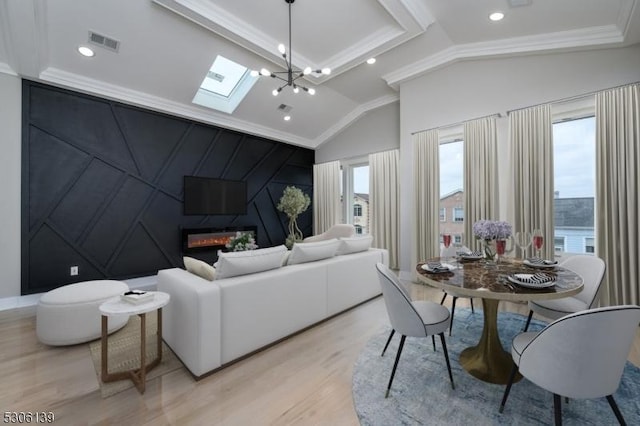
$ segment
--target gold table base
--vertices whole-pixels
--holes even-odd
[[[497,311],[499,300],[482,298],[484,322],[482,335],[477,345],[463,350],[460,356],[460,362],[462,366],[468,373],[477,378],[486,382],[497,384],[507,384],[514,364],[510,353],[505,351],[500,341],[497,325]],[[519,381],[523,377],[518,373],[513,381]]]

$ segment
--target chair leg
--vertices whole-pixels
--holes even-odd
[[[449,375],[451,383],[451,387],[455,390],[455,387],[452,374],[448,352],[445,340],[444,333],[440,333],[441,342],[442,344]]]
[[[505,391],[499,410],[499,413],[502,413],[512,386],[513,382],[518,371],[518,366],[514,363]]]
[[[554,417],[555,425],[557,426],[561,426],[562,424],[562,418],[561,409],[562,399],[560,395],[554,393]]]
[[[470,302],[472,313],[476,313],[474,311],[473,299],[472,298],[468,299],[470,300]]]
[[[432,335],[432,340],[434,352],[436,351],[435,337],[436,336]]]
[[[453,296],[452,301],[451,316],[450,321],[449,336],[451,336],[454,315],[456,302],[458,298],[459,297]]]
[[[440,304],[443,305],[444,301],[446,300],[447,294],[445,291],[441,300]]]
[[[390,390],[397,366],[403,347],[406,337],[405,335],[402,335],[398,349],[391,375],[386,392],[385,397],[386,398],[388,397]]]
[[[618,421],[621,426],[626,426],[626,423],[612,395],[609,395],[606,397]]]
[[[385,353],[391,341],[393,336],[394,336],[395,330],[396,329],[392,329],[392,330],[385,345],[383,350],[381,354],[381,357],[384,356]]]
[[[534,311],[530,310],[525,326],[523,330],[523,332],[525,332],[527,331],[530,324],[532,318],[533,312]]]

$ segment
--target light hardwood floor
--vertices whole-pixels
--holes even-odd
[[[0,312],[0,375],[2,382],[0,405],[3,411],[50,411],[55,414],[56,424],[69,425],[102,424],[137,425],[358,425],[353,405],[351,390],[351,378],[353,366],[366,341],[373,335],[383,330],[388,321],[382,298],[377,298],[238,363],[197,382],[183,368],[148,382],[146,393],[141,395],[133,388],[105,399],[101,396],[87,344],[61,348],[48,347],[38,342],[35,335],[35,308]],[[440,301],[442,291],[418,284],[412,284],[412,298]],[[629,360],[640,366],[640,330],[636,336]],[[526,304],[500,303],[500,309],[527,314]],[[468,299],[459,299],[457,306],[468,306]]]

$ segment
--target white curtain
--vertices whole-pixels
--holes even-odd
[[[601,294],[603,305],[640,304],[640,225],[639,221],[640,205],[640,96],[640,84],[636,84],[602,92],[596,95],[596,199],[597,203],[596,222],[596,254],[604,260],[607,266]]]
[[[324,232],[332,226],[340,222],[340,161],[334,161],[314,165],[313,170],[314,191],[313,194],[313,222],[314,236]]]
[[[466,246],[472,247],[474,241],[472,227],[475,222],[482,219],[491,220],[498,220],[498,184],[497,145],[495,117],[487,117],[464,123],[464,230],[466,238]]]
[[[374,238],[374,246],[387,249],[389,253],[389,267],[397,269],[399,264],[398,259],[399,237],[399,175],[398,171],[399,157],[399,150],[392,150],[369,155],[370,191],[370,210],[371,232]]]
[[[417,133],[413,135],[414,173],[414,235],[416,258],[412,259],[413,263],[440,255],[439,242],[439,209],[440,199],[439,176],[439,138],[437,129]]]
[[[544,237],[544,243],[541,256],[548,259],[552,259],[554,255],[554,219],[553,214],[554,186],[553,177],[554,173],[553,160],[551,106],[547,104],[511,112],[509,116],[510,133],[513,195],[513,211],[514,219],[512,224],[514,232],[521,231],[531,232],[535,229],[541,229]],[[517,257],[529,255],[516,252]],[[530,246],[529,254],[533,252]]]

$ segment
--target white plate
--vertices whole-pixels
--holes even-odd
[[[535,289],[540,289],[552,287],[557,283],[555,281],[551,281],[542,283],[534,283],[522,282],[517,278],[530,278],[534,274],[514,274],[514,276],[508,275],[508,280],[513,283],[523,287]]]
[[[445,263],[441,263],[441,266],[447,268],[447,270],[435,271],[429,268],[427,264],[424,264],[420,267],[424,270],[430,273],[446,273],[451,272],[452,269],[454,269],[452,265]]]
[[[543,264],[531,263],[526,259],[522,261],[524,265],[534,268],[543,269],[550,269],[554,268],[559,265],[557,264]]]

